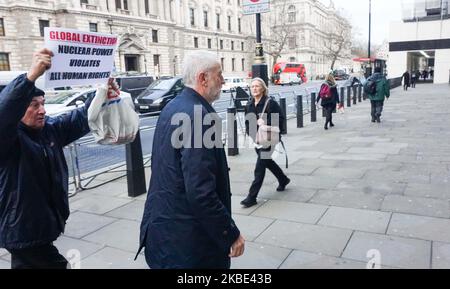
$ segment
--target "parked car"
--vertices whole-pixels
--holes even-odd
[[[154,77],[152,76],[140,75],[136,75],[132,76],[118,76],[114,78],[117,82],[121,90],[130,94],[133,100],[139,95],[154,81]]]
[[[158,113],[173,99],[185,88],[184,84],[181,77],[172,77],[168,78],[164,77],[154,82],[136,98],[134,102],[137,110],[141,113]]]
[[[335,70],[333,71],[333,75],[335,79],[336,80],[346,80],[350,77],[349,76],[344,70]]]
[[[236,91],[236,87],[240,87],[244,89],[244,90],[248,90],[249,88],[249,84],[243,79],[245,78],[235,77],[225,77],[224,80],[225,80],[225,84],[222,87],[222,91],[225,92],[232,92]]]
[[[52,91],[46,91],[45,102],[45,108],[47,116],[56,116],[72,111],[78,107],[82,107],[85,103],[88,98],[95,96],[96,90],[95,88],[88,88],[90,89],[76,90]],[[129,93],[121,91],[120,96],[123,98],[130,98],[131,100],[131,95]]]

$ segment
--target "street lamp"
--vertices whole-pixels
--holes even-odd
[[[262,41],[261,30],[261,14],[257,12],[256,17],[256,44],[254,62],[255,63],[252,67],[252,76],[253,78],[258,77],[264,80],[267,86],[269,84],[268,81],[268,67],[266,63],[265,63],[263,47]]]
[[[370,76],[372,75],[372,70],[371,53],[371,21],[372,13],[371,4],[371,0],[369,0],[369,27],[368,44],[368,58],[369,64],[368,71],[366,71],[366,75],[367,73],[369,77]]]

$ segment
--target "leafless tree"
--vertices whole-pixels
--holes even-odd
[[[329,32],[326,39],[324,39],[324,45],[325,55],[331,62],[331,70],[334,70],[334,66],[337,61],[343,59],[347,59],[351,56],[347,53],[350,49],[352,44],[351,37],[351,27],[345,20],[341,18],[334,22],[331,22],[329,28]]]
[[[270,13],[270,33],[269,37],[266,41],[265,52],[268,56],[269,54],[272,58],[272,65],[274,66],[282,54],[288,44],[290,38],[295,35],[295,31],[294,26],[291,22],[292,20],[288,14],[288,5],[292,1],[284,0],[280,0],[276,5],[280,7],[280,9],[276,9],[277,13]]]

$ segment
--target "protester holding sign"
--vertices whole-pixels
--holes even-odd
[[[35,81],[54,64],[52,51],[45,48],[34,54],[31,68],[27,73],[19,76],[6,87],[0,95],[0,248],[6,248],[11,254],[11,268],[67,268],[68,262],[58,251],[53,243],[64,230],[69,213],[68,194],[68,169],[62,148],[89,133],[87,113],[91,100],[87,100],[85,107],[77,109],[68,114],[53,118],[46,117],[44,92],[35,87]]]

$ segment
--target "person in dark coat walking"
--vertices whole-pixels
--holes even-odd
[[[405,91],[407,91],[409,86],[410,86],[410,75],[408,71],[407,71],[402,75],[403,81],[403,87]]]
[[[185,57],[183,78],[186,88],[162,110],[155,130],[152,154],[152,174],[140,232],[140,246],[138,253],[145,247],[145,257],[150,269],[226,269],[230,267],[230,257],[238,257],[243,254],[245,241],[232,218],[229,170],[222,141],[221,120],[211,105],[219,98],[224,81],[220,63],[214,53],[198,51]],[[212,140],[209,144],[208,134]]]
[[[384,104],[385,99],[389,99],[390,95],[390,88],[388,80],[381,74],[381,68],[375,68],[375,72],[368,80],[365,85],[368,86],[369,82],[376,82],[376,91],[372,93],[368,93],[368,96],[371,102],[371,110],[372,122],[375,123],[375,122],[380,123],[381,121],[381,115],[383,110]],[[366,86],[365,90],[368,90]]]
[[[328,86],[329,95],[322,95],[319,93],[316,100],[317,104],[321,99],[321,105],[325,113],[326,121],[323,129],[328,130],[328,123],[331,128],[335,126],[332,119],[332,114],[340,100],[339,101],[339,96],[335,79],[334,79],[333,75],[329,74],[325,82],[321,87],[321,92],[324,86]]]
[[[272,117],[279,115],[279,125],[280,133],[285,130],[284,123],[284,116],[278,103],[268,96],[268,89],[264,81],[260,78],[254,78],[251,84],[252,99],[246,107],[246,133],[256,142],[256,135],[261,125],[276,126],[276,122]],[[257,204],[257,197],[262,186],[265,177],[266,169],[269,169],[277,179],[279,184],[277,191],[284,191],[286,187],[291,181],[284,173],[275,161],[271,158],[274,148],[273,146],[265,147],[257,145],[255,150],[258,156],[254,173],[254,180],[251,186],[247,197],[241,201],[241,205],[247,209]],[[252,121],[258,123],[250,123],[250,118]]]
[[[63,151],[64,147],[88,133],[87,109],[89,105],[53,119],[45,116],[44,101],[44,92],[35,87],[35,82],[51,65],[52,52],[44,49],[34,54],[32,65],[28,73],[21,75],[10,83],[0,94],[0,248],[4,248],[11,253],[11,265],[13,269],[51,268],[64,269],[68,267],[68,262],[58,251],[53,243],[64,231],[69,214],[68,191],[68,170]]]
[[[414,88],[416,87],[416,83],[418,79],[417,73],[416,71],[412,71],[411,76],[411,87]]]

